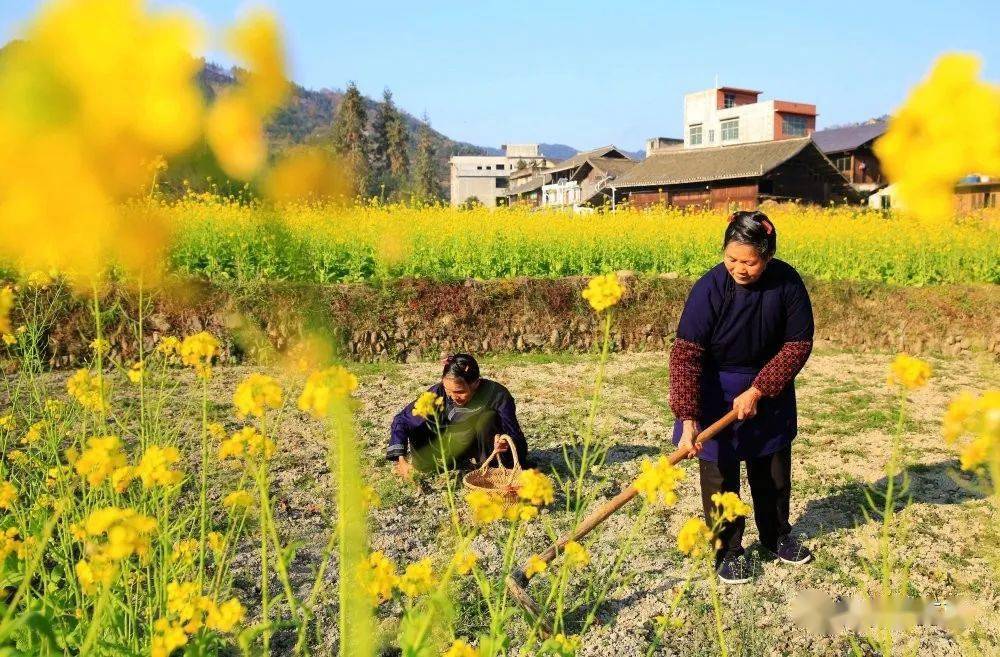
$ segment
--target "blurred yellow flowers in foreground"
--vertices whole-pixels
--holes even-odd
[[[899,354],[890,366],[887,381],[888,385],[897,385],[909,389],[916,389],[925,386],[931,375],[931,367],[927,362],[905,354]]]

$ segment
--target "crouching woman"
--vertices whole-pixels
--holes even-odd
[[[427,390],[442,400],[433,412],[427,413],[427,409],[417,408],[418,414],[414,414],[417,399],[404,407],[392,420],[387,458],[400,476],[410,477],[414,469],[425,472],[433,471],[438,464],[447,463],[448,467],[470,468],[480,465],[496,446],[499,435],[506,434],[512,437],[520,464],[525,464],[527,444],[516,416],[515,401],[507,388],[495,381],[481,377],[478,363],[471,355],[459,353],[445,358],[441,380]],[[508,467],[513,466],[513,456],[508,452],[500,454],[502,464]]]

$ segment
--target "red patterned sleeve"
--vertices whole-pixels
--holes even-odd
[[[701,345],[678,337],[674,342],[669,356],[669,405],[675,417],[682,420],[697,419],[699,415],[700,397],[700,384],[702,372],[702,357],[704,349]]]
[[[776,355],[770,359],[754,379],[753,386],[759,389],[765,397],[776,397],[792,381],[805,364],[811,352],[812,346],[812,340],[785,342]]]

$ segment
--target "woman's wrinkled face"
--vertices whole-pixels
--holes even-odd
[[[768,260],[761,257],[755,247],[731,241],[724,250],[724,263],[729,273],[739,285],[748,285],[754,283],[761,277],[766,267]]]
[[[451,376],[447,376],[442,379],[442,383],[446,394],[457,406],[465,406],[472,397],[478,388],[480,383],[479,379],[470,384],[460,378]]]

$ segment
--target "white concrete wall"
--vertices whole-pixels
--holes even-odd
[[[774,123],[775,109],[773,100],[721,109],[717,109],[717,91],[713,89],[685,95],[684,111],[684,148],[699,148],[774,140]],[[735,140],[722,140],[722,121],[735,118],[739,121],[739,137]],[[700,123],[702,127],[702,143],[697,145],[690,144],[690,127]]]

